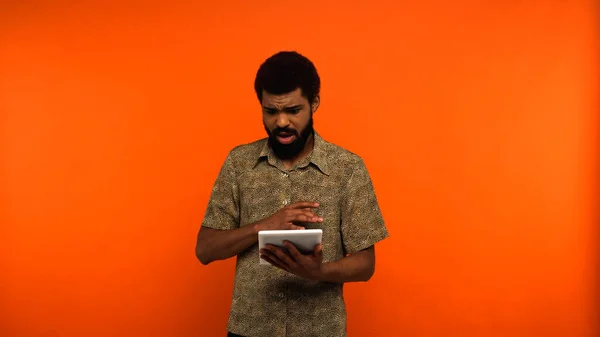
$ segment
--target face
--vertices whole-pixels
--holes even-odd
[[[280,95],[273,95],[263,91],[262,100],[262,105],[263,123],[269,137],[269,143],[272,148],[274,153],[282,160],[294,158],[304,149],[307,139],[313,132],[313,125],[312,114],[317,110],[319,103],[319,97],[316,97],[311,106],[308,101],[302,94],[301,89],[297,89],[292,92]]]

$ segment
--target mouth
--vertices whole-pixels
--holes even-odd
[[[279,133],[276,137],[278,141],[282,144],[289,144],[293,142],[296,138],[296,136],[292,133]]]

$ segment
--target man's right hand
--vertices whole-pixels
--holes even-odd
[[[319,206],[318,203],[310,202],[297,202],[284,207],[272,215],[255,223],[255,227],[257,232],[261,230],[293,230],[304,229],[304,227],[295,225],[294,222],[322,222],[323,218],[318,216],[310,210]]]
[[[196,248],[196,255],[203,264],[208,264],[214,261],[227,259],[240,253],[257,242],[258,238],[257,233],[261,230],[283,230],[306,229],[293,223],[321,222],[324,220],[310,210],[319,206],[319,204],[312,202],[298,202],[284,207],[272,215],[255,223],[229,230],[220,230],[207,227],[203,227],[199,233]]]

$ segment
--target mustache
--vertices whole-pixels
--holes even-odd
[[[292,129],[286,128],[275,128],[272,133],[275,135],[279,135],[282,133],[292,134],[296,136],[298,136],[298,135],[297,131]]]

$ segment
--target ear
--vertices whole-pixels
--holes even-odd
[[[314,99],[311,106],[312,113],[315,113],[317,110],[320,104],[320,95],[317,95]]]

